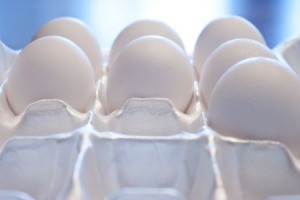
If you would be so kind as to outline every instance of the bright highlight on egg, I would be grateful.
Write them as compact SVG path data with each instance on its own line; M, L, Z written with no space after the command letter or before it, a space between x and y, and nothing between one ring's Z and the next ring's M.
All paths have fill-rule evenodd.
M93 67L94 72L96 77L102 75L102 65L103 67L102 59L102 55L100 47L97 39L88 26L83 22L75 18L67 17L61 17L63 18L58 18L51 21L47 23L41 28L39 30L34 36L32 40L35 40L42 37L47 36L51 36L51 35L64 37L70 40L76 44L85 52L89 59Z
M131 42L125 47L122 50L111 65L111 71L109 71L107 82L107 90L106 92L109 112L119 109L131 98L166 98L172 101L177 109L185 113L193 95L193 90L194 78L193 69L188 57L183 49L179 45L172 41L163 37L157 36L144 36L146 37L141 37Z
M266 57L276 59L276 57L270 49L264 45L254 40L246 39L235 39L224 43L217 48L210 56L207 60L203 67L199 83L200 92L205 108L208 105L210 98L212 92L217 82L224 73L231 67L240 61L248 58L255 57Z
M177 33L168 25L162 22L153 20L140 20L129 25L120 32L120 33L115 40L112 46L110 53L109 62L112 62L113 60L124 47L131 41L137 38L144 36L151 35L155 35L165 37L171 40L176 43L183 48L184 48L183 42L181 40Z
M6 86L7 88L7 100L13 112L17 115L21 114L30 103L44 99L58 99L64 101L80 112L86 112L91 101L94 97L95 89L93 70L89 60L85 53L75 44L69 40L58 36L48 36L36 40L31 43L22 50L10 72Z
M283 64L273 59L265 58L251 58L240 62L231 68L221 77L212 93L208 108L208 125L221 134L237 138L251 140L268 140L280 142L290 148L296 156L300 156L300 150L299 146L300 136L300 125L299 121L300 115L300 80L294 72Z
M196 69L199 78L201 76L201 72L205 63L207 59L214 50L220 45L225 42L233 39L244 38L255 40L265 45L265 40L261 34L254 25L245 19L237 16L228 16L216 19L211 22L203 29L198 38L195 46L194 53L194 65Z

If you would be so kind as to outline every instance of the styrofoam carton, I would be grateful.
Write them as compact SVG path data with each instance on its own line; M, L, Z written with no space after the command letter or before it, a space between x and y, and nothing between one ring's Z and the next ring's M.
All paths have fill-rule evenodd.
M106 199L109 197L115 200L115 195L120 196L125 190L136 191L125 198L133 197L135 195L145 195L148 199L152 195L160 195L152 193L157 189L169 191L171 188L175 193L173 199L211 199L214 192L215 180L208 149L207 148L207 136L199 134L181 134L170 136L156 136L152 137L142 136L130 136L108 132L100 134L93 132L88 139L89 146L85 150L85 154L83 158L82 167L78 170L80 187L82 191L82 199ZM162 193L162 199L173 196L167 195Z
M218 149L216 155L222 175L225 190L230 199L243 199L247 200L256 199L266 199L272 196L293 196L297 195L300 199L300 169L299 160L297 160L293 157L288 149L279 143L268 141L243 141L235 140L233 141L227 138L223 138L220 136L216 136L215 141Z
M20 137L9 140L2 148L0 154L0 186L1 190L15 190L24 192L36 199L65 199L66 195L72 186L73 173L79 152L79 148L81 141L81 137L76 134L60 134L55 136L45 137Z

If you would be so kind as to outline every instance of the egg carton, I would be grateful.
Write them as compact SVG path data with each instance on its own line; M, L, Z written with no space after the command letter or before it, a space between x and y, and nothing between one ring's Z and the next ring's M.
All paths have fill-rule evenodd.
M90 127L83 127L70 133L60 134L45 137L37 136L32 136L13 138L3 146L0 156L0 184L1 190L0 197L6 195L13 199L134 199L250 199L299 199L299 184L300 172L299 165L290 153L284 146L277 143L264 141L258 142L234 140L222 137L208 129L196 134L179 134L171 136L135 137L123 135L112 132L99 132Z
M97 96L89 112L79 113L66 103L59 100L43 100L30 104L22 115L15 116L10 109L6 96L5 81L1 83L0 103L1 109L0 122L0 199L99 199L118 200L155 199L159 200L234 199L256 200L263 199L300 199L300 170L299 159L294 156L287 147L278 142L241 140L220 135L208 127L206 123L206 114L201 107L196 82L193 100L186 114L177 110L169 100L157 98L143 99L131 99L121 109L111 113L106 113L104 93L106 85L105 78L97 82ZM2 45L2 54L7 63L13 63L14 57L17 53ZM5 78L9 71L8 67L2 74Z

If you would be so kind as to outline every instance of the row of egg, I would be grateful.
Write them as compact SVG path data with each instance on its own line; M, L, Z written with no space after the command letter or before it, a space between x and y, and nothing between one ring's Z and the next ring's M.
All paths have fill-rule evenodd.
M38 31L33 38L33 42L23 49L17 60L8 80L7 89L8 101L15 114L20 114L28 104L39 99L57 98L65 101L80 112L86 111L95 91L93 73L96 80L101 77L103 62L100 48L95 37L86 25L77 19L69 18L60 18L49 22ZM108 103L106 108L110 112L120 108L130 97L164 97L170 99L180 111L185 112L192 98L194 77L193 68L184 50L183 43L175 31L167 25L157 21L139 21L128 26L118 36L111 49L107 70L108 74L106 98ZM264 41L259 32L247 21L238 17L225 17L211 22L201 33L196 45L194 57L194 63L199 77L205 62L213 50L225 41L237 38L249 38L260 42ZM208 72L214 68L206 67L201 83L205 101L221 72ZM265 48L261 51L267 51L265 47L253 43L254 49ZM228 25L234 25L235 30L227 31ZM254 54L261 55L254 50L253 50ZM210 73L216 76L206 75ZM244 55L246 57L255 55ZM65 38L53 37L60 36Z
M206 112L209 126L221 134L236 138L250 140L268 140L278 142L285 145L293 152L296 157L300 158L300 149L297 142L300 141L300 126L298 122L300 115L300 83L299 74L296 73L298 67L292 66L288 60L281 59L282 57L277 54L276 50L272 51L266 46L263 38L254 26L248 23L241 23L241 21L223 18L211 22L201 33L196 46L194 58L195 65L199 79L199 85L202 104ZM295 62L295 56L291 60ZM199 44L207 44L203 46ZM201 54L198 52L206 52Z
M6 88L8 101L11 108L16 115L21 114L29 104L41 99L61 99L80 112L86 112L95 96L95 82L103 76L103 63L100 48L94 36L85 24L74 18L60 18L49 22L36 33L32 42L21 51L11 69L7 78ZM155 21L140 21L129 26L118 36L112 48L107 68L108 73L106 95L107 109L109 113L122 107L127 100L133 97L164 97L172 100L176 107L183 112L187 109L193 95L193 84L194 80L193 69L188 57L183 48L182 42L175 32L165 24Z
M195 47L192 64L184 49L182 41L175 31L165 24L155 21L141 21L131 24L122 31L116 39L111 49L109 59L103 74L104 65L99 46L95 37L84 23L72 18L62 18L54 20L48 23L38 31L29 45L23 49L17 58L7 78L7 98L10 106L16 115L21 114L29 104L40 99L49 99L54 98L63 100L80 112L86 112L95 96L95 82L102 77L107 83L105 94L108 113L121 108L127 100L133 97L145 98L150 97L161 97L170 99L178 110L185 112L192 99L195 76L199 83L201 101L207 114L209 125L220 133L244 139L263 139L279 141L294 149L295 143L295 138L300 130L297 120L300 114L298 105L300 85L299 79L289 66L279 61L272 51L266 47L263 37L253 25L244 19L234 16L230 16L217 19L208 24L200 34Z
M297 157L300 156L300 150L297 143L300 139L300 126L298 122L300 115L300 108L299 104L300 96L300 81L298 76L293 69L285 62L280 61L276 54L266 46L264 38L256 28L249 22L239 17L232 16L217 19L209 23L199 35L195 48L193 58L193 62L199 87L202 105L207 115L208 125L221 134L241 139L278 141L287 146ZM177 87L177 92L182 100L185 97L190 98L190 96L184 96L192 93L184 93L178 85L171 80L173 87ZM180 71L181 83L187 91L191 84L186 81L184 72ZM173 37L167 36L181 46L182 43ZM120 63L120 68L124 67L127 60L123 59ZM174 105L180 108L175 102L175 98L168 98L173 101ZM177 67L189 67L188 64L182 64ZM167 62L171 62L176 59L175 55ZM152 60L147 60L147 63L151 63L149 67L153 66ZM136 84L143 83L142 79L134 83ZM131 27L130 25L124 32L129 32ZM120 52L120 56L131 44ZM123 70L123 74L127 74L128 68ZM141 62L138 66L148 66ZM135 68L133 73L137 73L139 68ZM153 50L157 52L157 48L153 45ZM120 85L126 83L126 81L120 81ZM163 54L162 47L158 53ZM173 65L180 63L177 59ZM166 65L166 63L161 63L160 67ZM156 86L153 80L152 87ZM146 75L141 75L144 80ZM130 87L134 88L134 84L131 84ZM146 54L140 57L146 58ZM137 51L134 55L139 55ZM117 79L122 80L122 76ZM139 32L135 30L131 32ZM120 37L125 33L121 33ZM165 81L169 81L167 77Z

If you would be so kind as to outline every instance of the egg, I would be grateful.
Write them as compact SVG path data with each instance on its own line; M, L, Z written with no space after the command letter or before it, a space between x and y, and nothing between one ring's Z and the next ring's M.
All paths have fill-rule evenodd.
M171 27L164 23L159 21L151 20L140 20L129 25L124 29L122 30L115 40L112 46L109 58L109 62L113 62L112 61L121 50L131 41L139 37L150 35L156 35L160 36L165 37L173 41L183 48L185 48L184 47L183 43L178 35Z
M280 52L282 57L297 74L300 75L300 61L299 57L300 51L300 37L295 37L286 41L278 47L279 52Z
M85 52L89 59L93 67L94 72L96 76L100 76L102 72L102 56L100 47L97 39L87 25L81 21L75 18L67 17L63 17L61 18L57 18L47 23L41 28L37 32L34 36L32 40L34 40L46 36L54 35L64 37L70 40L76 44Z
M111 112L121 108L128 99L132 98L166 98L172 101L172 102L178 110L185 112L193 96L193 86L194 82L193 69L188 57L182 48L174 42L163 37L157 36L143 36L131 42L125 47L122 50L114 60L110 71L107 78L107 85L106 96L108 104L108 111Z
M89 60L84 52L74 43L64 38L57 36L49 36L35 40L23 49L17 58L8 77L8 80L6 84L7 98L9 104L13 112L17 115L21 114L30 103L43 99L58 99L66 102L80 112L86 112L89 105L94 96L95 87L92 67Z
M295 155L300 156L300 150L299 146L300 136L300 80L294 72L283 64L273 59L265 58L250 58L236 64L225 73L217 83L210 100L208 107L208 125L223 135L248 140L268 140L280 142L290 148Z
M227 17L222 17L214 20L207 25L202 31L199 36L196 43L194 51L194 64L199 78L201 73L203 66L207 59L214 50L220 45L225 42L233 39L244 38L255 40L265 45L265 40L261 34L256 28L255 26L245 19L237 16L225 16Z
M207 106L212 92L217 82L222 75L231 67L238 62L248 58L255 57L267 57L271 58L276 59L276 57L269 48L262 44L253 40L247 39L235 39L224 43L217 48L210 56L207 60L203 67L199 83L200 92L204 105Z
M2 78L5 72L7 67L6 66L6 56L7 52L6 47L1 41L0 39L0 81L2 81Z
M0 39L0 67L4 68L5 60L7 52L8 47L6 47L6 46Z
M19 52L19 50L15 50L11 49L7 46L0 40L0 82L2 82L5 78L6 74L11 66L12 66Z

